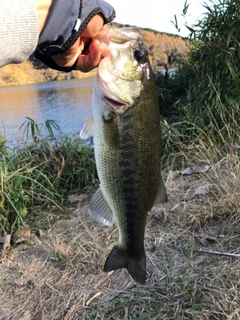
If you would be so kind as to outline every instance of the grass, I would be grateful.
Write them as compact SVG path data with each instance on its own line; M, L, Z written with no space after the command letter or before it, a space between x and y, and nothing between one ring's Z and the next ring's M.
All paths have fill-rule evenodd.
M240 29L239 10L236 12L236 3L232 0L218 0L203 4L205 13L199 21L193 26L189 28L190 32L190 43L186 58L179 62L177 72L166 81L165 77L159 73L156 79L160 108L163 121L162 129L163 155L163 163L173 161L171 157L186 150L193 140L198 144L198 140L208 140L209 136L215 147L220 149L224 144L228 143L239 144L239 126L238 122L239 114L239 82L240 76L238 66L240 62L240 54L238 36ZM185 1L184 10L185 15L189 4ZM177 27L177 20L175 24Z
M133 281L125 270L121 270L107 274L102 271L105 260L118 237L116 228L103 227L94 222L88 214L89 197L74 204L65 202L64 209L67 214L63 214L54 206L49 204L33 207L25 218L31 228L31 237L27 242L14 245L9 251L1 252L0 277L0 288L1 292L0 311L6 319L110 319L193 319L240 319L240 299L238 294L240 286L240 259L196 252L201 248L210 251L239 253L240 243L239 235L240 229L239 199L240 185L239 148L228 148L223 143L232 140L233 127L227 131L229 135L220 141L223 148L218 147L214 130L209 130L208 135L200 128L193 125L193 138L186 146L176 130L171 132L169 141L179 141L182 145L181 153L171 153L172 164L165 167L163 174L170 201L163 207L154 207L148 217L146 229L145 244L147 259L147 280L145 286L140 286ZM78 139L65 137L61 140L42 140L39 136L40 141L27 144L21 152L22 162L18 159L20 174L37 166L37 161L46 162L40 172L47 172L48 179L52 181L52 188L64 188L71 186L68 190L77 191L82 182L75 174L79 167L92 166L91 149L87 149L91 154L86 156L86 150L82 151ZM206 172L183 175L182 171L189 166L196 169L204 165L210 166ZM29 127L29 136L34 136L42 130L30 121ZM194 195L195 189L201 186L208 186L208 192L203 195ZM34 231L40 227L44 234L39 238ZM16 170L11 177L9 168L6 175L17 180ZM62 156L66 160L62 171ZM19 188L14 179L12 185ZM8 159L15 160L11 153ZM165 218L160 214L165 210ZM236 124L235 130L240 131ZM91 174L89 182L93 180ZM19 190L14 193L20 195Z
M0 232L4 234L9 233L13 233L16 228L20 228L27 224L31 223L31 218L34 211L39 210L44 211L50 206L54 206L63 211L68 195L81 192L88 192L95 183L97 176L93 151L93 148L87 146L76 136L67 137L63 136L55 137L53 132L61 130L54 121L49 120L43 125L36 124L33 119L28 118L21 127L26 138L26 144L15 150L8 147L3 142L0 155L0 177L1 181L0 200ZM42 138L42 132L45 128L48 134L45 138ZM33 138L33 142L29 142L29 137Z
M240 243L240 217L239 206L240 178L239 149L229 148L218 149L211 131L208 136L201 135L202 129L195 127L194 132L200 131L198 135L198 144L194 139L181 154L175 154L177 165L170 165L163 170L163 175L169 195L169 202L163 207L154 207L149 214L146 228L145 245L147 257L147 280L145 286L137 285L124 269L107 274L102 271L105 260L118 237L116 227L103 227L94 222L88 214L88 208L90 197L74 204L69 203L64 207L68 215L63 215L52 206L34 213L30 240L17 246L10 250L1 253L0 279L1 296L0 309L7 319L107 319L111 320L124 319L224 319L240 319L240 299L238 294L240 287L240 259L196 252L201 248L212 251L239 253ZM209 167L206 172L187 175L182 174L183 169L190 167L197 169L204 165ZM208 186L208 192L203 195L194 195L195 190L200 186ZM61 155L67 154L71 160L68 141L64 144L67 150L61 149ZM43 236L37 237L33 231L42 226ZM165 211L165 219L160 213Z
M206 158L206 148L200 148L196 158L184 164L192 166L206 163L212 167L204 174L182 175L179 170L167 170L163 172L169 196L169 202L165 205L166 219L161 220L159 213L162 207L154 207L148 217L145 240L145 245L147 256L147 281L145 286L137 285L124 269L108 274L102 271L104 262L112 246L117 240L117 229L100 226L92 220L88 214L88 200L68 206L68 217L57 219L54 224L50 223L44 230L44 234L40 239L34 235L30 241L2 254L0 267L1 277L1 296L0 309L7 318L26 319L152 319L240 319L240 299L238 294L240 286L240 259L201 253L194 251L203 248L208 251L239 252L240 246L239 233L240 219L238 198L236 194L240 187L238 155L231 153L219 155L210 158ZM194 196L195 188L202 185L209 185L209 192L205 195Z

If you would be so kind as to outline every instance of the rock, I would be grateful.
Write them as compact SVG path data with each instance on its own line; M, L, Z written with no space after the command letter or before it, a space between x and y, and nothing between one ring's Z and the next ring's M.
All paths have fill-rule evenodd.
M35 235L40 238L43 237L44 233L41 229L37 229L39 230L36 230Z
M69 196L68 201L68 202L72 204L73 203L84 201L87 199L87 195L86 194L82 194L78 195L77 194Z
M0 237L0 244L2 244L2 248L4 252L6 250L10 247L11 235L9 234L5 235L4 237ZM0 319L1 320L1 317Z
M166 212L165 208L160 208L158 213L157 213L153 215L152 214L152 219L153 219L161 223L166 222Z
M14 244L16 244L30 240L32 238L32 234L30 229L28 228L20 228L20 229L15 231L13 234L13 240Z

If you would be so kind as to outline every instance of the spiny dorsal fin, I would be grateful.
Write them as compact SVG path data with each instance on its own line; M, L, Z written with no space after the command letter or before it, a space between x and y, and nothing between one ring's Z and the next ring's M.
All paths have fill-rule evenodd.
M102 193L101 188L98 188L91 200L89 208L89 212L92 218L96 221L102 224L107 226L111 226L114 224L115 220L112 212L109 206L104 198Z
M159 189L154 205L155 205L167 202L168 200L166 189L163 181L162 178L161 173L160 176L160 184Z
M92 115L84 124L84 125L81 131L80 132L80 138L84 140L86 140L90 138L94 135L94 120Z

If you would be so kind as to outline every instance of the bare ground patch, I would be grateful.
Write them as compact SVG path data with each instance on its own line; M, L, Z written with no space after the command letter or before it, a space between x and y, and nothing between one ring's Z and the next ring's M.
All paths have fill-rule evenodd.
M117 228L101 227L88 216L88 201L71 210L70 219L60 219L46 231L42 237L35 237L27 243L19 245L1 254L0 275L0 319L10 320L89 319L170 319L174 320L187 319L235 320L240 318L240 259L195 252L199 249L235 253L240 253L239 199L238 195L239 183L239 162L232 162L230 170L225 159L210 169L207 173L184 176L175 172L169 172L166 176L169 202L164 208L166 215L162 214L162 208L155 207L149 215L146 231L145 244L147 256L147 269L148 277L145 286L137 285L123 269L110 274L103 273L102 268L105 260L117 238ZM204 195L193 195L197 187L207 185L209 192Z

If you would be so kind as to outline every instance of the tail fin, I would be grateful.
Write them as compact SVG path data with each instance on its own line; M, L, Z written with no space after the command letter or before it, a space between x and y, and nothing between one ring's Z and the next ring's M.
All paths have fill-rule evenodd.
M107 258L107 259L104 266L104 271L107 272L123 268L126 268L128 272L135 281L141 284L145 284L146 276L146 258L144 250L143 251L139 258L131 257L127 254L127 251L121 248L120 249L118 245L115 245Z

